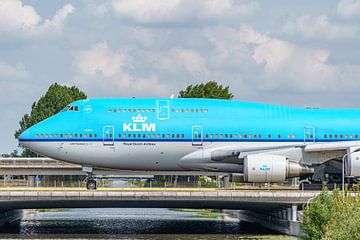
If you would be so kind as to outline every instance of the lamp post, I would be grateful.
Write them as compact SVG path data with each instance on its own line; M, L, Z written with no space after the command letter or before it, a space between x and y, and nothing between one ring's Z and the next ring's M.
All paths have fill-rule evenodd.
M344 155L342 159L342 193L344 193L345 175L345 166L344 168L345 162L345 158L353 153L358 152L360 151L360 147L359 149L357 149L353 151L349 152L345 154Z

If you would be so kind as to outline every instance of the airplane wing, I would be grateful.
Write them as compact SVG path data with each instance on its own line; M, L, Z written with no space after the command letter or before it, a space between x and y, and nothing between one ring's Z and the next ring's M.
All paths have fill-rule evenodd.
M318 143L307 143L291 144L283 146L255 147L241 147L234 145L200 149L186 155L181 159L180 164L184 168L196 170L217 171L236 173L243 173L247 181L255 182L278 181L291 177L306 175L313 173L312 164L321 164L332 159L340 159L347 153L353 153L348 158L348 171L349 175L360 174L360 153L355 151L360 150L360 141L338 141L340 142Z

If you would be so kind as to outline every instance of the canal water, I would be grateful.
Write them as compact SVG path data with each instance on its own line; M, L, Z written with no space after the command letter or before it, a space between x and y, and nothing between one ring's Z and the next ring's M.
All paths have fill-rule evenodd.
M219 239L277 239L279 238L286 239L290 237L278 235L257 225L243 222L222 213L196 212L171 209L123 209L119 208L115 209L67 209L45 210L26 210L20 224L19 228L7 229L2 229L0 235L1 239L5 238L56 239L91 239L95 238L104 239L139 239L143 240L148 239L158 240L173 239L202 239L206 240Z

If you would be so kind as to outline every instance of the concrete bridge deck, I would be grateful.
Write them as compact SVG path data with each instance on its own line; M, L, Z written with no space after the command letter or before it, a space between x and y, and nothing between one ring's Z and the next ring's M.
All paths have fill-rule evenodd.
M0 208L13 209L54 208L101 208L106 207L149 208L201 208L224 209L234 209L257 210L262 209L267 211L295 204L301 206L320 192L314 191L244 191L205 189L173 189L169 190L159 189L130 189L113 190L105 189L97 191L89 191L80 189L64 190L0 190Z

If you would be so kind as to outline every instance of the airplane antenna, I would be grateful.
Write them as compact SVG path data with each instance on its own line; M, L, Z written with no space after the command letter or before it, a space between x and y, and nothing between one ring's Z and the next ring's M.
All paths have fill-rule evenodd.
M174 98L174 94L171 94L170 99L173 99Z

